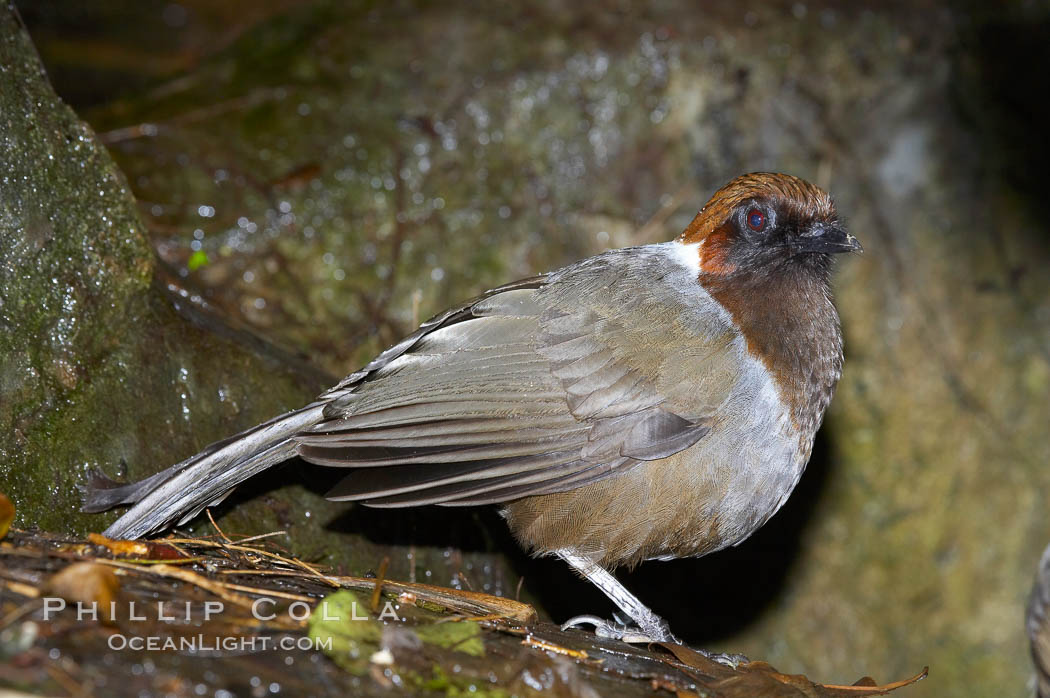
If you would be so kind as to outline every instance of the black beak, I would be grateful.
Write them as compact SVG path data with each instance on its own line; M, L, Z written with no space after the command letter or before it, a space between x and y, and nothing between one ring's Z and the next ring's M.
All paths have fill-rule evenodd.
M861 244L855 237L836 225L821 223L815 223L805 231L798 235L794 242L797 250L804 252L829 253L860 252L864 251Z

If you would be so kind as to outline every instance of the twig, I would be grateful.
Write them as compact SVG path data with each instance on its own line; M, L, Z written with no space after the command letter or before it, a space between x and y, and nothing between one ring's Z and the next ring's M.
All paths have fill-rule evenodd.
M82 696L87 695L83 686L79 683L63 669L59 663L53 662L46 662L44 666L45 671L72 696Z
M248 586L232 583L221 583L226 587L232 590L255 594L270 597L274 597L286 599L294 601L300 601L308 603L316 603L319 599L312 597L294 593Z
M243 538L237 541L238 544L243 544L247 542L255 541L279 535L286 534L287 530L281 530L279 531L275 531L263 534L256 535Z
M205 509L206 515L213 527L218 533L222 538L222 539L228 543L234 543L222 530L215 521L209 507Z
M39 590L31 585L16 581L10 580L2 580L5 587L15 593L25 597L34 598L39 597Z
M35 610L40 605L34 601L29 601L21 605L0 619L0 629L8 627L22 617ZM37 593L30 597L34 599L39 595ZM34 588L32 591L36 591Z
M122 561L100 558L95 562L119 568L126 571L133 571L143 574L153 574L159 576L176 579L192 584L234 604L250 609L254 605L254 600L240 594L229 591L231 585L209 579L200 574L186 569L168 565L143 566L126 563ZM251 592L265 597L270 591L263 589L256 589Z
M550 652L574 658L580 660L589 660L599 662L602 660L592 660L586 652L582 650L575 650L541 640L539 640L529 634L521 640L523 645Z
M99 133L98 138L104 145L112 145L119 142L157 135L162 128L174 125L183 125L196 122L206 122L221 114L253 107L269 101L281 101L288 88L276 86L256 90L248 94L184 112L164 122L150 123L142 123Z
M333 581L329 576L325 575L309 564L295 558L288 558L281 555L257 548L230 543L221 543L204 539L174 538L160 539L165 542L181 543L187 545L197 545L202 547L219 548L254 554L276 560L287 565L301 568L311 573L311 575L331 586L338 588L339 584Z
M371 607L374 612L378 611L379 603L383 584L389 563L389 557L384 556L380 563L379 569L375 581L375 587L372 594L371 601Z

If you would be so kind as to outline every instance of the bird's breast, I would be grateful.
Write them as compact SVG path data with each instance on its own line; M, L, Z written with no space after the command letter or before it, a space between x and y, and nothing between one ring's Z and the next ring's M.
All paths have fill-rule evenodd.
M698 556L741 542L762 525L783 504L801 476L808 448L793 426L789 409L779 395L773 377L762 363L748 356L742 341L740 367L733 388L719 410L710 433L692 446L663 459L639 463L622 474L569 491L527 498L505 505L503 512L520 542L538 553L568 548L610 567L635 564L641 560Z

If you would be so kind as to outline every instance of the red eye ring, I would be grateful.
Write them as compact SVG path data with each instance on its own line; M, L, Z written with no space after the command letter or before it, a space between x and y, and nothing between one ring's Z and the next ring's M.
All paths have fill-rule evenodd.
M758 208L752 208L747 212L746 220L749 227L753 230L757 232L761 231L765 226L766 220L764 214Z

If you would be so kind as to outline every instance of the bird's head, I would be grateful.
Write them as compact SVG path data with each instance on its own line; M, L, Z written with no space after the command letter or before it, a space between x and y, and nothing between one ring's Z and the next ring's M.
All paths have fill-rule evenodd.
M841 226L830 196L821 189L798 177L774 173L751 173L735 178L715 193L677 240L683 243L699 243L700 268L705 275L728 278L743 274L765 274L789 267L812 270L825 276L830 266L830 254L862 250L860 243Z

